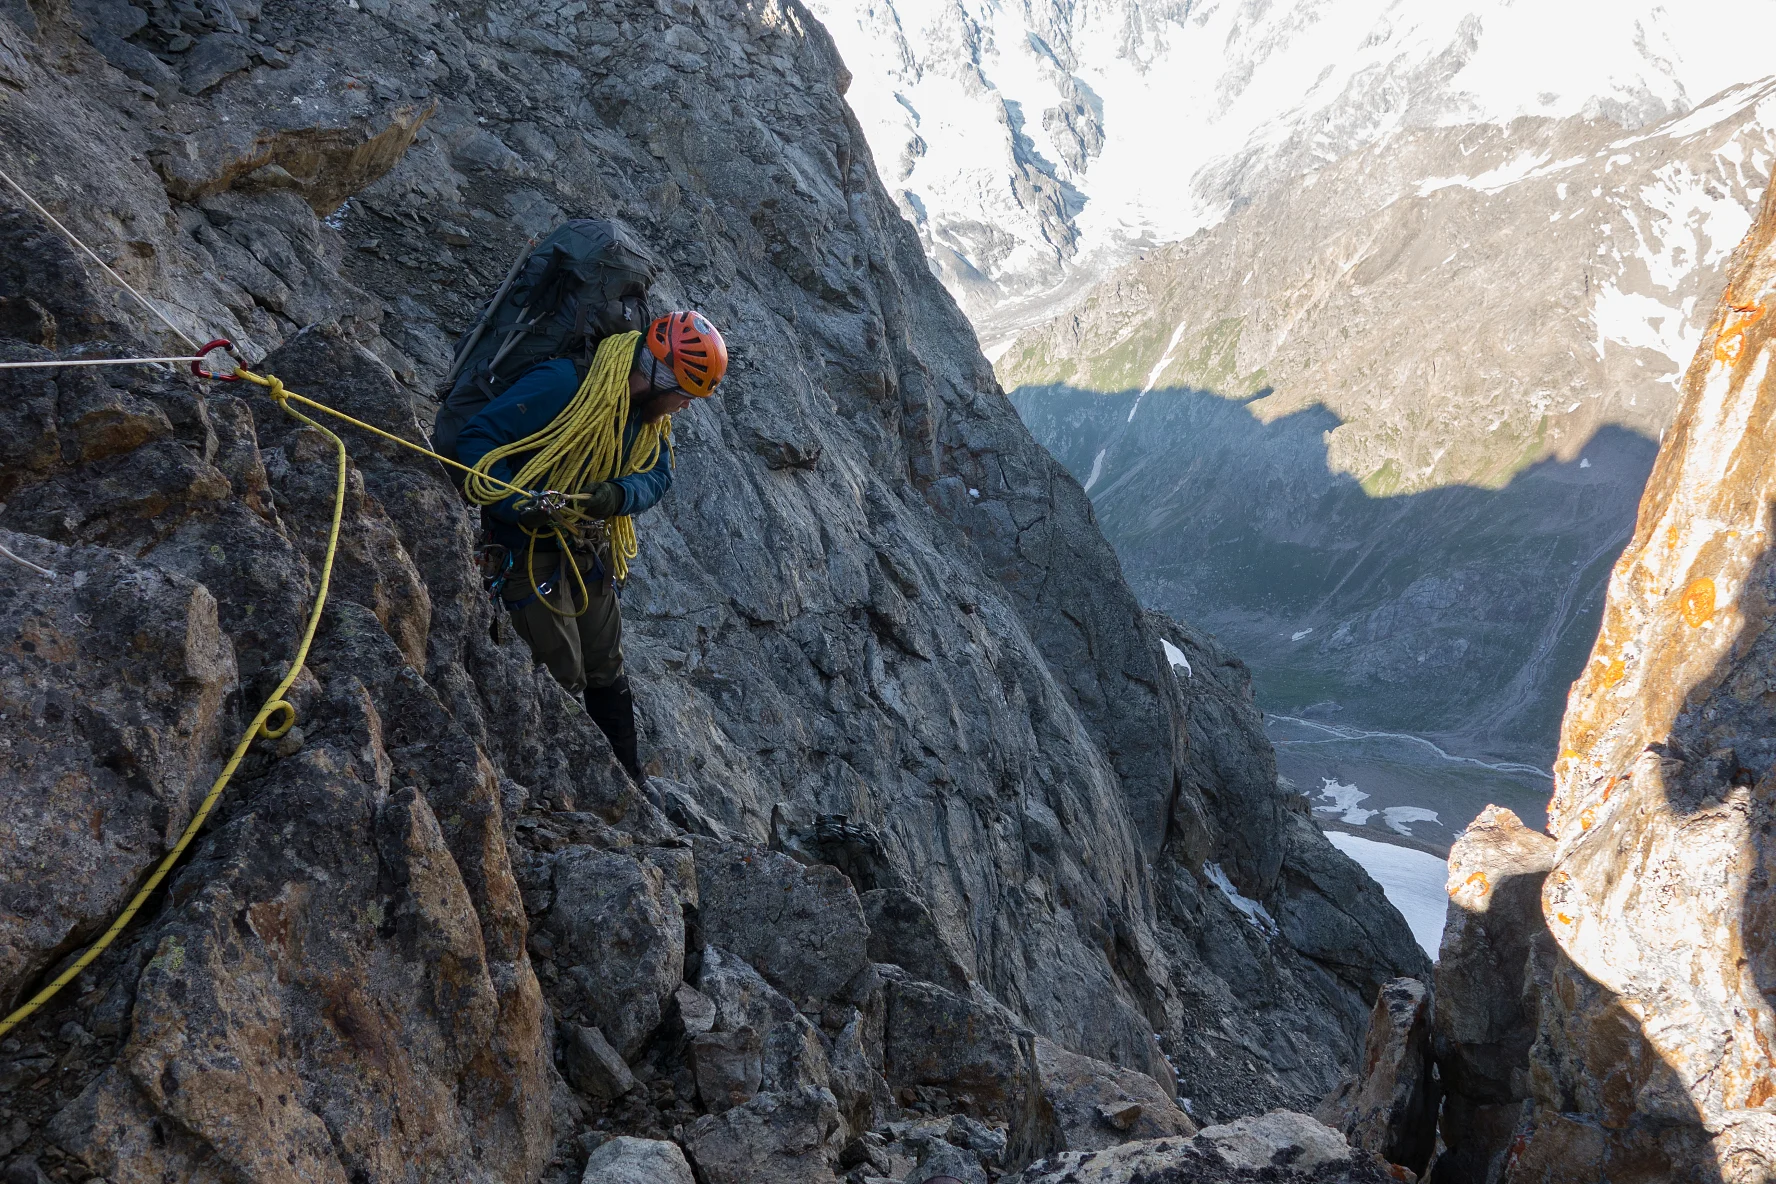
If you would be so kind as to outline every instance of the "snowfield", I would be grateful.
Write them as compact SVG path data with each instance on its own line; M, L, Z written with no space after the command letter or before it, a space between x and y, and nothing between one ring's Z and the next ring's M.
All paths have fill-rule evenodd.
M1776 0L1747 0L1731 9L1731 32L1665 0L1294 0L1262 5L1215 0L1186 5L1139 0L1049 6L986 0L809 0L856 77L847 95L871 143L879 170L953 288L987 284L1003 299L1030 296L1062 282L1074 265L1139 243L1176 241L1218 221L1268 183L1304 173L1410 128L1507 123L1520 116L1604 117L1633 130L1696 108L1728 87L1776 74L1766 48L1776 36ZM1528 156L1482 176L1438 178L1425 182L1495 188L1555 163Z
M1446 891L1447 866L1444 861L1426 852L1329 830L1326 835L1333 845L1357 862L1381 885L1388 898L1403 915L1420 945L1433 960L1437 958L1448 906Z

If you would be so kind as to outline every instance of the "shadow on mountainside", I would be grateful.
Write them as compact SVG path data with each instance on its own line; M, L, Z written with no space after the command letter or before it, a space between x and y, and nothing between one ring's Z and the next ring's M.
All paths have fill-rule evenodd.
M1600 428L1571 461L1545 460L1526 467L1500 490L1456 486L1382 498L1328 464L1327 438L1342 421L1320 404L1264 424L1241 402L1193 388L1105 395L1064 387L1020 388L1012 400L1035 435L1086 485L1102 528L1118 550L1130 581L1148 604L1210 627L1253 666L1261 702L1270 710L1436 737L1456 750L1547 765L1569 683L1582 668L1596 631L1611 566L1628 539L1657 444L1623 428Z

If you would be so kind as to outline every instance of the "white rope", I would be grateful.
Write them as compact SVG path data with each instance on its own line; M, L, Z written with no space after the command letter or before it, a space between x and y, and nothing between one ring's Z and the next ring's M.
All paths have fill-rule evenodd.
M41 567L34 563L19 556L8 549L4 545L0 545L0 555L18 564L52 580L57 578L57 572Z
M0 369L22 369L117 365L190 363L204 361L206 356L189 357L148 357L105 359L84 359L26 362L10 362L0 363Z
M0 169L0 178L15 190L39 213L88 256L115 281L126 290L191 347L198 348L200 343L180 328L156 305L139 292L75 235L4 171Z

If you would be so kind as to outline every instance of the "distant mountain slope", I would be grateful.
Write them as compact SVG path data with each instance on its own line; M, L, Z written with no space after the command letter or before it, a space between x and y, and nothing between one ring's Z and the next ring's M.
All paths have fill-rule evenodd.
M1106 0L1086 6L969 0L813 0L856 78L847 96L860 117L888 189L919 229L932 262L990 340L1050 309L1140 243L1171 242L1219 221L1282 182L1408 131L1482 123L1504 126L1520 116L1606 118L1631 129L1681 113L1725 86L1773 73L1763 48L1776 30L1776 2L1758 0L1733 7L1729 30L1652 0L1569 0L1531 5L1500 0L1300 0L1262 5L1227 0Z
M1635 132L1584 118L1412 131L1285 185L1188 241L1152 251L1091 291L1070 313L1019 337L998 368L1031 427L1086 486L1136 588L1150 604L1215 628L1257 671L1259 694L1279 710L1334 700L1385 726L1456 736L1500 754L1535 753L1550 744L1563 697L1590 644L1610 563L1632 528L1635 503L1728 253L1744 232L1776 150L1776 85L1734 88L1694 111Z

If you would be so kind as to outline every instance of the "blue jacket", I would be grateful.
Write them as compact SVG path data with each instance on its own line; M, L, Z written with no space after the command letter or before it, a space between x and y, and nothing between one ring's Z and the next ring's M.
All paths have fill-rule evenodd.
M492 400L461 429L456 442L457 460L472 467L492 449L520 440L544 428L566 408L579 389L581 378L573 364L565 359L557 359L531 368L500 396ZM672 486L671 452L665 449L660 460L651 470L615 479L625 495L619 514L636 515L654 506ZM517 524L516 494L483 509L483 519L496 541L518 552L529 545L530 538ZM528 459L528 453L499 460L488 469L493 476L509 482ZM626 457L643 425L633 413L624 428L623 447ZM553 548L552 540L539 539L539 548Z

